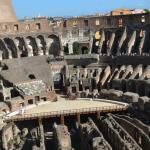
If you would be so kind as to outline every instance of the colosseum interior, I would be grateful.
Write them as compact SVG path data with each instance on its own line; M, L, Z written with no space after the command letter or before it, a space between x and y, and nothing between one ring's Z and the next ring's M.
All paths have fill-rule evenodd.
M0 150L83 150L150 150L150 13L133 14L111 16L87 17L71 18L67 20L62 20L57 27L58 22L51 24L48 19L42 17L17 21L16 17L12 8L10 0L0 0L0 14L2 9L8 9L6 15L0 18Z

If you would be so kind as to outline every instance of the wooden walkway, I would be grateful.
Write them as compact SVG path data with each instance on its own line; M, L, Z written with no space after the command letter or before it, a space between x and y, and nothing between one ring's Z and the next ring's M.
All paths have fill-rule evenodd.
M124 103L119 103L112 101L98 100L94 101L86 100L78 100L74 101L70 101L52 102L54 103L50 102L50 103L38 106L25 111L25 113L21 115L17 115L9 117L5 117L4 120L5 122L16 121L31 120L41 118L62 117L61 116L66 117L64 116L69 116L81 114L95 114L103 112L114 112L125 111L128 107L128 105Z

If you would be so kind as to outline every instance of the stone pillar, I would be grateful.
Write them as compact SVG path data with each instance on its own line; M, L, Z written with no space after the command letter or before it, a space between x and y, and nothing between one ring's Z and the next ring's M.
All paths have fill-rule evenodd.
M94 37L94 33L93 30L90 30L90 41L89 45L90 51L89 53L91 54L92 52L93 42L94 38L92 37Z
M8 48L8 59L12 59L12 53Z
M38 38L34 37L36 45L38 49L38 55L41 55L39 56L44 55L44 51L42 50L42 46L43 47L41 42Z
M73 31L69 30L68 31L67 37L70 39L72 39L72 32Z
M46 36L43 36L44 40L45 44L46 42L45 49L45 55L49 55L49 50L47 46L47 40Z
M0 50L0 63L3 59L2 57L3 53L3 50Z
M79 37L82 38L83 38L83 30L81 29L79 29Z
M92 52L93 42L93 37L90 37L89 48L89 54L93 53Z
M71 41L69 44L68 42L69 54L73 54L73 43Z

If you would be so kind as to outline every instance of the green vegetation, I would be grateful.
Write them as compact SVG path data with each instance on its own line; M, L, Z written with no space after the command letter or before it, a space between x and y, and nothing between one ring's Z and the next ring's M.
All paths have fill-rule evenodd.
M150 13L150 10L149 9L145 9L143 10L147 13Z
M78 42L74 42L73 45L73 54L81 54L80 45Z
M73 45L73 53L74 55L79 54L88 54L89 52L89 48L85 46L80 45L80 43L76 42L74 42Z

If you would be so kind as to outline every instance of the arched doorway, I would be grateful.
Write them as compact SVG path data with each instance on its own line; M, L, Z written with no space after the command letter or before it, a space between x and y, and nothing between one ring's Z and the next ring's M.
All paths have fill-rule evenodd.
M45 56L46 52L46 42L43 36L42 35L38 35L37 38L37 42L38 46Z
M26 49L24 41L22 37L16 37L14 40L15 43L19 50L20 56L21 57L27 57L28 55L27 49Z
M55 35L50 35L49 37L48 35L47 43L50 56L51 54L55 56L59 56L60 54L61 49L60 44L59 37L58 37Z
M61 92L63 89L63 75L60 73L55 73L53 77L54 84L54 88L56 92Z
M5 43L0 39L0 47L2 59L9 59L9 53L7 48L6 47Z
M18 57L17 50L16 48L13 40L9 38L4 38L4 41L7 46L7 47L11 52L12 58L17 58Z
M29 49L33 51L33 56L37 56L38 54L38 48L36 44L35 39L34 37L29 36L26 38L26 42L28 46L28 50Z
M69 49L68 42L64 47L64 54L67 55L69 54Z

